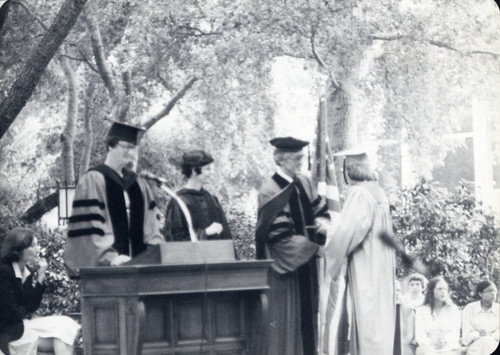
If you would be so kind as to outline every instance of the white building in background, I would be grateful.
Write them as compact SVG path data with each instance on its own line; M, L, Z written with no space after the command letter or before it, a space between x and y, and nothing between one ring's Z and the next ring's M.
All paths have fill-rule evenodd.
M494 207L497 213L497 217L499 217L500 205L500 182L497 175L495 180L493 165L493 155L492 126L494 118L489 102L475 99L473 101L473 141L474 163L474 178L477 198Z
M463 131L447 135L444 139L454 140L461 144L454 151L449 153L445 160L444 166L434 169L432 173L434 181L438 181L445 187L452 188L456 186L461 179L474 181L476 198L495 211L496 216L500 221L500 167L494 167L494 138L498 141L498 137L493 136L493 126L494 120L500 120L500 113L492 111L491 101L474 98L472 101L470 115L464 116ZM414 186L419 175L413 168L407 144L395 141L384 141L381 146L400 146L400 175L399 180L402 186Z

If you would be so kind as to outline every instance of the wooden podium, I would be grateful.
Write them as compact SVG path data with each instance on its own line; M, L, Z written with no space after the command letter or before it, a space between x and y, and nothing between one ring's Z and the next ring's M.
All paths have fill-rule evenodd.
M174 243L152 248L128 265L112 267L84 268L80 270L82 325L85 354L162 354L247 355L251 354L260 355L264 344L261 333L267 317L267 300L265 291L269 288L267 276L271 261L264 260L246 261L217 261L223 253L223 248L213 247L214 242L203 242L213 253L201 253L202 263L197 253L183 257L181 243ZM191 254L193 242L186 246Z

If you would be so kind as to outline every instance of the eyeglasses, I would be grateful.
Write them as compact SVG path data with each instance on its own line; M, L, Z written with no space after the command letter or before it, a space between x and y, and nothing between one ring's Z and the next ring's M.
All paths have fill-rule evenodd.
M138 146L130 143L120 142L118 142L117 145L118 146L127 150L133 150L138 149Z
M298 155L300 156L290 157L285 158L285 160L289 160L295 162L299 162L303 160L304 159L304 155Z

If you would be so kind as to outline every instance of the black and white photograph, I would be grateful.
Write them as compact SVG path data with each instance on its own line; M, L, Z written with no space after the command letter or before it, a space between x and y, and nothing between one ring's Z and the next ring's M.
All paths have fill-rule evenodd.
M0 355L491 355L500 351L500 62L500 7L495 0L98 0L0 0Z

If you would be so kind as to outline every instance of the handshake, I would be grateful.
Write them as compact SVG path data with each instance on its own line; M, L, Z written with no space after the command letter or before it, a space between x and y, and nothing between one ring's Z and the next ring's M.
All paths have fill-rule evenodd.
M324 219L317 218L314 225L310 226L306 226L310 239L315 243L323 247L326 243L328 231L330 224L327 220L322 220Z

